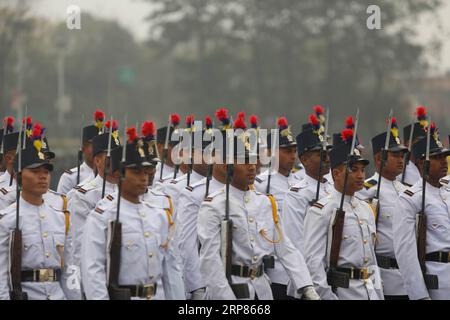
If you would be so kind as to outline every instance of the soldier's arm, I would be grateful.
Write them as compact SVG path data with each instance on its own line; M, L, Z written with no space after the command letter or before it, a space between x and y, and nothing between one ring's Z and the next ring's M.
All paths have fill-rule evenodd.
M316 290L322 299L327 300L338 300L337 296L333 293L331 288L327 282L327 276L326 272L327 264L326 260L328 227L330 220L330 216L320 211L323 209L312 207L307 211L304 228L305 232L304 238L305 254L306 261Z
M284 224L287 237L291 240L294 246L302 253L304 253L304 219L306 215L306 211L309 206L307 199L309 195L306 189L304 190L299 190L300 194L299 194L294 191L288 191L285 196L283 207Z
M186 289L187 292L192 292L200 288L205 287L200 271L200 264L198 252L197 221L199 207L192 198L191 191L185 189L181 194L179 200L179 207L184 209L179 211L177 227L180 231L179 245L181 258L183 263L183 276Z
M429 296L423 277L417 254L416 228L416 214L420 210L413 204L411 196L405 195L401 195L399 199L400 210L394 215L393 220L394 249L399 267L408 295L410 299L417 299L428 298ZM409 200L405 197L410 197Z
M107 219L102 215L106 212L98 212L94 210L89 214L84 227L84 233L82 238L81 253L81 265L82 285L88 300L108 300L109 296L107 288L106 262L107 234Z
M214 202L203 202L200 207L197 225L199 239L201 244L200 259L200 269L207 288L207 297L214 300L235 300L236 298L229 284L225 274L224 266L222 262L220 254L221 240L221 233L220 235L222 216L219 209L225 210L222 208L215 208ZM212 200L216 201L217 199Z
M6 217L5 220L0 219L0 300L10 300L9 273L9 253L10 231L6 223Z
M72 257L74 263L77 264L80 262L80 256L82 239L84 231L84 226L86 222L87 217L93 208L85 201L84 197L81 197L78 191L75 191L73 196L69 202L69 210L71 214L71 235L73 243L72 252L73 256Z
M63 173L60 178L57 189L57 192L65 195L70 191L73 186L72 185L70 180L70 176L66 173Z

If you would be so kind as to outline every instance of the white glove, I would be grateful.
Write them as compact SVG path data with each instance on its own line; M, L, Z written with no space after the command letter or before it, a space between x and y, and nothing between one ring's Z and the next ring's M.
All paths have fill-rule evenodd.
M205 288L201 288L194 290L191 294L191 300L203 300L205 299L205 295L206 291Z
M308 286L301 289L299 289L299 293L303 294L302 295L302 300L321 300L320 296L318 295L313 286Z

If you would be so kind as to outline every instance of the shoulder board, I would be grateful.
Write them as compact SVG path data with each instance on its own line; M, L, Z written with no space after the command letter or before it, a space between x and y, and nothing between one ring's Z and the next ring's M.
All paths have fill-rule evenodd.
M191 186L186 186L185 190L186 189L189 190L191 192L195 189Z
M97 207L95 210L95 212L100 213L98 214L103 214L104 213L104 209L103 211L102 209Z
M106 198L107 199L110 201L113 201L114 199L115 198L111 195L107 195Z
M292 187L291 186L290 191L294 192L298 192L300 188L296 187Z
M323 209L324 207L324 205L319 202L315 202L312 206L313 207L315 207L319 209Z
M213 198L212 198L208 196L209 197L205 197L204 200L206 202L212 202Z
M414 192L408 189L409 190L405 190L404 193L409 196L412 197L414 194Z
M0 191L3 195L9 194L8 193L8 192L5 188L1 188Z
M66 173L70 175L74 173L72 170L68 169L69 170L65 170L64 173Z
M86 194L87 192L87 190L83 189L85 188L80 187L76 190L79 192L83 194Z
M412 185L405 182L403 184L408 187L410 187L408 188L412 187Z
M169 182L172 184L176 184L179 182L177 180L173 180Z
M255 181L259 183L262 183L264 181L258 177L255 177Z
M58 196L63 196L63 194L62 194L50 189L48 189L48 192Z
M192 187L194 189L200 186L206 185L206 178L204 178L190 185L190 187Z
M214 192L210 194L206 197L205 196L204 201L209 202L211 202L213 198L219 195L224 192L226 191L222 188L222 189L217 190Z
M369 189L377 185L378 181L377 183L377 180L373 179L371 179L364 182L364 184L365 188L368 189Z
M448 185L450 181L450 180L446 179L444 179L444 178L440 180L440 183L443 184Z

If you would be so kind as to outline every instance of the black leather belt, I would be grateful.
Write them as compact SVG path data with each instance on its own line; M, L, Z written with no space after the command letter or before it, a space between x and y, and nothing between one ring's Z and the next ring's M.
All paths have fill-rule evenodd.
M368 268L364 268L360 269L351 267L350 268L338 267L334 270L344 273L348 274L350 279L361 280L365 280L369 279L370 275L369 270Z
M231 273L232 275L246 278L251 278L253 279L262 276L264 272L264 267L261 263L261 265L257 267L252 267L236 265L232 265L231 269Z
M126 289L130 290L130 296L133 297L137 297L147 299L149 299L156 295L157 287L157 283L149 285L120 285L119 288L122 289Z
M399 269L397 261L395 258L392 258L384 256L376 255L377 263L380 268L387 269Z
M24 282L57 282L61 280L61 270L59 269L36 269L34 270L25 270L21 272L21 281Z
M439 251L437 252L433 252L426 254L425 259L427 261L445 263L450 263L450 252L443 252Z

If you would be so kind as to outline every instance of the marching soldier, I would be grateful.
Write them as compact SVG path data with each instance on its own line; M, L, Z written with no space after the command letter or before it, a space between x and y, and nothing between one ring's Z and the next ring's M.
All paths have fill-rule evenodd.
M147 189L149 178L147 168L154 165L149 153L149 146L145 140L137 136L136 129L128 130L128 142L124 148L122 164L123 179L120 190L112 202L106 197L87 218L83 237L82 254L82 279L87 299L171 299L173 294L167 283L173 268L167 261L176 261L166 257L171 253L168 248L171 244L168 240L173 224L169 210L149 202L141 201L142 197ZM115 246L113 240L108 240L117 236L111 222L121 225L119 245ZM118 260L113 260L114 250L119 250ZM113 166L112 171L119 170Z
M210 299L258 299L262 300L273 299L270 281L264 270L264 257L276 254L283 266L288 270L291 278L290 287L295 292L297 297L301 296L306 299L317 299L318 297L314 289L302 255L295 249L289 239L285 237L284 230L278 219L276 203L273 197L251 189L256 173L256 165L248 163L251 158L256 159L257 155L251 153L247 133L233 134L233 130L227 130L233 135L225 144L224 150L231 149L223 153L227 162L223 165L227 173L227 182L225 187L209 195L201 205L198 215L198 234L201 246L200 255L200 269L206 285L206 296ZM234 148L229 147L232 141Z
M184 209L180 209L177 216L180 254L182 259L183 269L183 278L188 296L193 300L200 300L204 299L206 286L204 282L200 269L198 238L197 227L197 219L200 206L207 194L212 193L224 186L225 182L225 173L220 165L216 164L212 165L212 176L208 176L209 165L207 165L204 163L194 165L194 171L198 172L206 177L186 187L180 194L178 207ZM208 116L205 121L206 127L203 133L204 138L207 135L214 137L212 126L212 121ZM203 141L202 147L204 151L212 142L210 141ZM214 152L214 156L221 156Z
M111 124L109 120L106 125L110 132L103 133L94 137L92 142L93 146L93 154L95 167L97 168L98 174L95 178L86 184L76 189L70 199L69 207L72 217L73 259L76 266L80 267L80 259L81 243L84 226L87 217L97 204L105 195L112 194L117 190L117 185L119 178L119 171L111 171L112 163L120 161L120 154L113 151L119 147L120 143L118 135L118 130L116 120Z
M95 124L87 126L82 129L82 135L81 139L82 143L81 150L82 156L78 160L79 163L77 167L65 171L60 178L57 189L58 193L67 194L75 187L81 183L84 183L95 178L94 169L94 161L93 154L92 139L102 133L103 129L103 125L105 118L105 114L100 110L96 110L94 114L94 120Z
M53 169L53 165L46 159L40 147L39 138L35 136L30 137L37 143L27 144L27 148L18 147L19 154L14 161L14 171L21 176L21 183L22 192L18 194L17 202L0 212L0 299L23 299L38 300L49 299L56 300L65 299L71 295L70 291L74 290L65 276L71 242L68 237L70 224L69 215L54 203L47 201L44 196L48 191L50 182L50 173Z
M374 213L367 203L355 197L355 193L364 187L364 171L369 162L361 156L357 144L356 132L357 126L357 121L355 130L345 129L342 133L343 143L330 150L330 162L334 183L334 190L330 195L314 203L311 208L307 211L304 228L304 246L306 260L316 289L322 299L331 300L339 299L364 300L374 300L383 299L382 285L374 251L375 237L376 231Z
M401 194L398 209L401 214L395 214L393 221L394 249L400 271L402 275L407 293L410 299L441 299L446 300L450 299L450 285L447 280L450 276L450 266L449 261L450 243L447 232L450 228L450 193L438 182L447 175L448 166L446 157L450 154L450 150L444 147L440 141L435 126L431 125L428 129L427 137L419 140L412 147L412 156L422 176L416 183Z
M421 106L416 108L415 114L417 118L417 122L412 123L403 129L403 135L406 147L407 147L411 150L412 145L420 139L426 136L426 132L425 129L428 124L427 119L427 112L425 107ZM397 180L408 186L412 186L421 178L419 170L415 164L415 160L411 152L406 153L407 158L405 160L403 172L397 178Z
M333 188L332 183L323 176L328 174L330 170L329 155L329 150L331 146L326 145L324 150L325 137L317 128L304 131L296 137L298 155L305 171L303 180L291 187L285 196L283 211L283 217L285 222L287 235L299 251L304 253L304 221L307 211L314 202L327 196L332 192Z
M13 165L16 152L16 149L19 137L19 132L14 130L14 120L12 117L8 117L6 121L7 123L4 134L3 138L2 151L3 157L2 161L5 171L0 177L0 189L10 187L15 187L15 185L12 177L13 173Z
M271 172L271 169L260 175L255 178L255 189L260 192L273 195L277 203L278 214L280 219L284 219L284 215L281 211L283 207L283 203L286 192L296 183L299 181L295 175L291 173L296 160L296 152L297 144L290 127L285 117L280 117L277 121L277 126L279 131L278 140L278 152L272 149L272 136L270 133L267 138L267 147L271 152L272 161L276 161L279 169L275 172ZM271 280L274 299L278 300L283 299L289 299L287 296L287 286L289 278L281 263L275 260L274 268L267 269L267 273Z
M372 139L372 149L374 157L376 171L374 175L365 181L365 188L356 195L361 199L370 202L374 208L378 208L376 221L377 235L377 243L375 249L378 264L383 284L384 296L386 300L403 300L408 298L400 271L395 256L393 240L393 230L392 223L395 215L404 213L398 210L398 198L407 188L395 179L402 171L404 163L404 153L408 150L405 146L401 144L398 134L398 128L396 119L392 118L389 133L389 141L386 132L379 134ZM385 142L388 141L387 148Z

